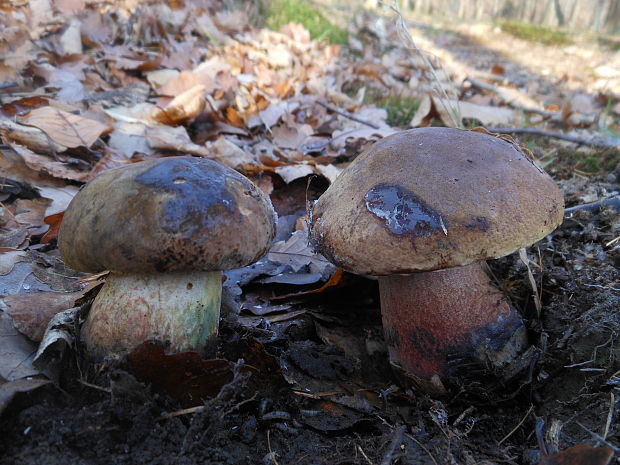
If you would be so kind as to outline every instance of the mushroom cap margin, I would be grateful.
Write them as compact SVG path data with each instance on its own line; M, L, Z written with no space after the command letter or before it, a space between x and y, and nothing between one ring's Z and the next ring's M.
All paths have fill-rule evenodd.
M63 260L74 269L87 272L113 271L130 273L190 270L207 271L238 268L256 261L266 252L275 234L275 213L268 197L247 178L233 170L208 159L184 156L150 160L108 170L84 186L73 199L65 212L59 233L58 243Z
M333 262L347 270L360 274L371 275L403 274L462 266L487 259L502 257L539 240L552 231L562 222L564 206L563 195L553 180L515 145L502 139L482 133L448 128L430 127L405 131L381 139L354 160L319 199L313 208L311 238L316 249Z

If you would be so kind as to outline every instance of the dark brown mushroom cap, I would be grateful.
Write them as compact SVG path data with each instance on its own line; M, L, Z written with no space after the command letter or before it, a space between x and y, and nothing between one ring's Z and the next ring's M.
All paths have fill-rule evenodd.
M270 201L250 180L233 170L208 159L189 157L172 157L146 161L110 170L97 177L80 190L69 205L63 219L59 234L59 247L63 260L70 266L80 271L95 272L110 270L121 272L146 272L184 270L221 270L241 267L254 262L264 254L272 241L275 231L275 214Z
M557 227L563 219L563 196L553 180L512 143L490 135L457 129L431 127L406 131L383 138L352 162L319 199L313 209L311 238L316 248L326 257L343 268L360 274L377 275L401 274L454 267L507 255L542 238Z

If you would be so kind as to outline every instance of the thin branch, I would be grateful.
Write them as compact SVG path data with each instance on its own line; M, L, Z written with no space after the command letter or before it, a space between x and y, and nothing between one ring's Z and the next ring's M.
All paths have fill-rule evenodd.
M576 421L576 424L580 426L583 430L589 434L596 440L608 447L612 449L615 453L620 453L620 447L615 446L605 439L596 433L592 431L584 425L578 421Z
M599 148L611 148L620 149L620 138L597 137L593 136L585 138L574 136L553 131L549 131L536 128L526 128L519 127L515 128L486 128L488 131L497 133L510 134L527 134L543 136L564 140L582 145L586 145Z
M498 442L498 446L501 446L501 444L514 434L523 424L526 420L532 411L533 409L533 405L531 405L526 413L519 423L503 438Z
M515 89L492 85L469 76L464 80L470 83L475 87L494 93L500 97L505 103L517 110L529 113L538 114L549 120L556 122L561 122L565 119L562 112L550 111L532 106L528 106L518 102L519 95L526 100L526 95ZM576 121L581 124L590 124L593 122L591 117L573 114L571 118L576 118Z
M18 83L15 81L10 81L8 82L4 82L0 83L0 89L3 89L10 88L18 86Z
M438 465L437 461L429 450L418 440L412 435L407 434L406 436L415 442L418 446L422 448L430 458L433 461L434 465Z
M581 204L570 207L565 209L565 216L569 216L578 211L584 211L595 212L599 211L602 207L610 207L619 212L620 212L620 195L616 195L611 197L594 202L585 204Z
M394 455L396 451L401 445L403 440L403 436L405 431L405 427L406 426L402 425L394 430L394 436L385 454L381 465L391 465L394 459Z
M316 102L330 111L338 114L352 120L368 126L374 129L379 129L379 126L371 122L362 119L357 117L349 112L345 111L346 110L341 110L326 103L321 101Z
M610 392L610 405L603 433L603 438L607 440L608 434L609 436L610 429L614 414L615 406L615 397L613 392Z
M557 119L562 117L559 112L554 112L533 107L528 107L517 102L515 96L511 95L505 90L501 88L476 79L470 76L469 76L464 80L470 83L475 87L484 90L494 93L497 95L507 104L518 110L526 112L539 114L547 118Z
M357 449L364 458L368 463L370 465L374 465L374 464L363 450L361 447L362 446L357 445Z

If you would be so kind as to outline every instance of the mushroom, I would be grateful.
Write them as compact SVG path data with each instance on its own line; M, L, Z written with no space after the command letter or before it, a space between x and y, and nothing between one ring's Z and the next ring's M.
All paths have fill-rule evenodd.
M488 134L449 128L430 127L405 131L382 139L354 160L317 201L312 212L311 239L317 250L340 267L357 274L378 276L384 332L392 365L426 391L445 394L445 379L473 369L472 362L497 370L509 363L527 344L523 322L506 297L495 287L481 266L485 260L502 257L537 241L555 229L563 220L563 196L553 180L512 142Z
M80 333L90 355L97 357L114 354L122 355L148 339L169 344L168 351L202 350L217 335L221 296L222 270L241 267L256 261L265 253L275 234L275 213L269 199L250 180L233 170L208 159L185 156L149 160L109 170L92 180L75 196L65 212L58 239L61 256L66 264L80 271L95 273L110 270L104 286L95 299Z

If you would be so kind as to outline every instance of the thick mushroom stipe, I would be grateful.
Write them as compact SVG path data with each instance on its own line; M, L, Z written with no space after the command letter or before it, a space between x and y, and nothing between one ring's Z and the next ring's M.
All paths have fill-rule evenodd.
M463 365L474 361L483 363L492 371L509 363L526 345L526 331L520 316L510 305L505 296L495 287L479 264L445 270L407 275L381 276L379 282L384 331L391 362L403 373L407 374L418 384L424 384L431 379L431 385L425 389L442 393L443 388L439 379L432 379L436 374L449 372L450 366L463 369Z
M217 334L220 310L222 271L207 272L192 271L184 272L134 274L111 273L92 304L88 318L82 328L81 338L89 349L89 353L95 357L102 357L112 353L121 353L146 341L157 341L163 343L168 351L179 352L190 350L202 351Z

